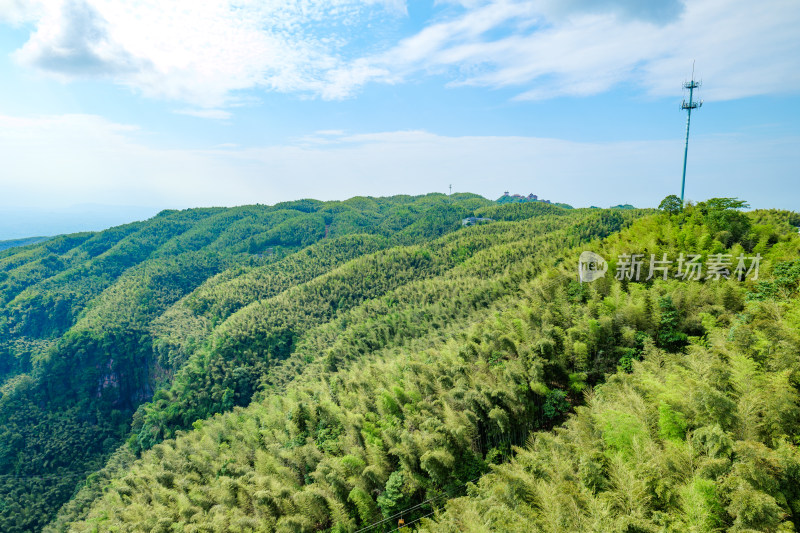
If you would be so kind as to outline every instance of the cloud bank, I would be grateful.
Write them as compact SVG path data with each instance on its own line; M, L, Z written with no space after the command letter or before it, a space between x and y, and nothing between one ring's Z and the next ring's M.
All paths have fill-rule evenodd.
M315 2L283 2L189 0L120 2L113 0L1 0L0 21L35 24L35 31L14 56L24 66L64 78L103 77L132 87L148 96L178 101L199 108L217 109L236 102L240 92L248 90L278 91L332 99L351 98L370 83L398 84L430 76L440 76L445 84L515 89L518 100L598 94L621 84L631 84L654 96L674 95L696 59L700 75L710 80L704 97L720 100L767 94L793 93L800 90L800 4L795 0L709 0L644 2L639 0L476 0L435 2L433 16L407 31L409 10L401 0L323 0Z

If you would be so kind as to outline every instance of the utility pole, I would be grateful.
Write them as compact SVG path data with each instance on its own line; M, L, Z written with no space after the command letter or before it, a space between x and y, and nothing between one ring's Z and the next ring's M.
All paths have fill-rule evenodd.
M685 82L683 86L685 89L689 89L689 99L688 103L684 100L681 105L681 110L687 110L687 121L686 136L684 156L682 181L681 192L681 205L683 206L684 202L685 182L688 148L690 124L692 110L701 107L703 103L702 100L695 102L693 99L693 91L699 88L702 83L694 81L694 61L693 64L692 78L690 82Z

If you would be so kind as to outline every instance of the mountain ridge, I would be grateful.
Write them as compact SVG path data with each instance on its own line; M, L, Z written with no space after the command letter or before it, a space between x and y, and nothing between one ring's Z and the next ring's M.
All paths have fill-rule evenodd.
M700 284L702 297L657 280L642 284L614 281L615 257L635 245L644 253L674 252L688 245L709 253L761 253L766 277L797 250L796 214L777 211L740 212L724 202L701 203L673 216L651 210L566 209L540 202L498 204L474 195L356 198L343 202L299 201L275 205L162 212L152 219L93 234L68 235L12 252L0 252L0 370L0 468L22 483L3 485L0 522L4 531L51 531L170 529L174 523L191 530L203 527L230 530L353 530L432 497L443 502L463 495L464 484L513 459L532 431L549 430L583 402L583 392L620 372L631 372L656 349L679 353L695 339L727 324L755 283ZM590 285L577 283L576 257L588 246L610 259L609 276ZM491 218L495 222L467 228L460 223L467 215ZM671 286L692 297L665 301L665 291ZM443 506L436 520L451 520Z

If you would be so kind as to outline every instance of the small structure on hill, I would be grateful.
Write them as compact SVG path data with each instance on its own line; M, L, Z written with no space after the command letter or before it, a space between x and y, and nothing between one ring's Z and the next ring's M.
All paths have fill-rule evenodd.
M493 219L489 218L477 217L469 217L462 220L462 226L469 226L478 224L485 223L493 222Z
M550 200L539 199L538 195L531 193L527 195L514 194L510 194L509 191L505 191L502 197L498 201L499 203L518 202L536 202L551 203Z

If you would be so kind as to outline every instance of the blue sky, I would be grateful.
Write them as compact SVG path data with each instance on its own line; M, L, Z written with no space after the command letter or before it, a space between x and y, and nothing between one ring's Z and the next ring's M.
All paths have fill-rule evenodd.
M704 105L693 117L687 177L687 199L701 200L713 196L738 196L755 206L800 209L800 149L800 4L795 0L711 0L643 2L636 0L577 0L404 2L400 0L268 2L238 1L0 0L0 218L19 217L19 212L87 206L135 206L144 210L275 202L297 198L342 199L357 195L418 194L435 191L470 191L495 199L506 189L582 206L624 203L654 207L667 194L679 192L686 116L678 108L695 60Z

